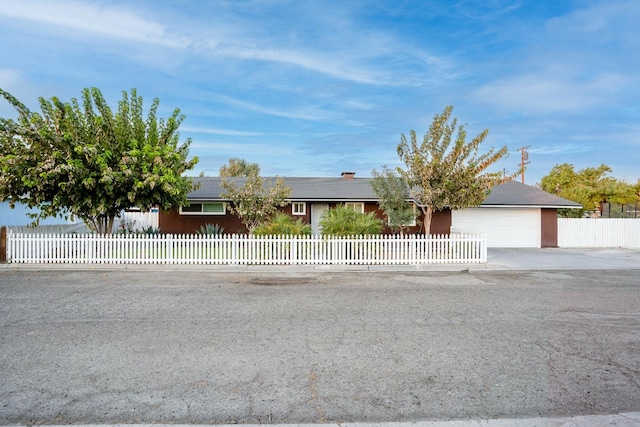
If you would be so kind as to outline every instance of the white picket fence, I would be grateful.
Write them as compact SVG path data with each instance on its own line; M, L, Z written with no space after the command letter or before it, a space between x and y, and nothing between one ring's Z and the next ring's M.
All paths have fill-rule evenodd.
M558 218L558 246L561 248L623 248L640 249L640 219L624 218Z
M352 237L306 236L276 236L228 235L216 236L182 235L71 235L64 234L50 235L17 234L9 232L7 236L7 261L13 263L79 263L102 264L200 264L223 265L272 265L276 264L303 265L335 264L340 265L379 265L469 263L487 263L486 235L482 233L400 237L383 235Z

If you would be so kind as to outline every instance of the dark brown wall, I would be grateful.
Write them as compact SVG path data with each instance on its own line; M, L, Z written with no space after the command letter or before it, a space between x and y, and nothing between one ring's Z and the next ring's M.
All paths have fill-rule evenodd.
M550 247L554 247L554 248L558 246L557 240L557 209L546 209L542 208L541 211L541 248Z
M451 209L444 209L446 210L438 211L434 212L432 217L430 234L442 234L449 235L451 227L452 222Z
M206 224L216 224L224 227L224 234L231 234L239 232L244 232L245 228L237 217L228 213L225 215L180 215L176 209L172 211L161 211L159 215L159 226L162 233L173 234L193 234Z
M451 211L448 209L445 210L434 212L431 223L430 234L442 234L449 235L452 221L451 216ZM383 234L388 234L392 232L387 225L387 220L383 212L378 209L377 203L372 203L370 204L365 204L365 213L372 212L376 212L376 216L385 222L385 226L383 230ZM404 230L405 234L423 234L423 215L420 213L416 219L416 225L414 226L408 227Z
M386 217L382 211L378 207L377 203L365 203L364 209L364 213L367 214L373 212L377 218L383 221L383 225L382 234L390 234L391 230L388 226L388 222ZM335 207L335 204L332 204L331 207Z

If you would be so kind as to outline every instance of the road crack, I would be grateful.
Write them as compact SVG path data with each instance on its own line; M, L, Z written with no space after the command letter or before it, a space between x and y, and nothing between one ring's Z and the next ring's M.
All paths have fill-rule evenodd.
M317 376L314 372L311 372L309 376L309 384L311 395L311 400L309 401L317 412L319 417L318 422L325 422L325 416L324 412L320 406L318 396L316 384Z

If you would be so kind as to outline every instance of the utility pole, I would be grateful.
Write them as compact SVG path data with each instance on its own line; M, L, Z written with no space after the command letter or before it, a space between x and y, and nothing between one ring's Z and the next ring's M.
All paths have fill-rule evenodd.
M525 165L531 163L528 159L528 153L527 149L531 147L531 145L527 145L517 149L517 151L521 151L521 170L522 182L524 185L525 181L525 175L524 173L525 169Z

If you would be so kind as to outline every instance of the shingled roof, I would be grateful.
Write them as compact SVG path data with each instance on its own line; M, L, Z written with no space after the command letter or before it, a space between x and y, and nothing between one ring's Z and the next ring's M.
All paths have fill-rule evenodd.
M482 204L482 206L489 207L523 206L557 208L582 208L580 204L549 193L535 187L530 186L514 181L508 181L493 188L488 196Z
M292 194L289 200L296 201L377 201L378 199L370 184L372 178L354 178L350 179L325 177L282 177L286 185L292 189ZM224 191L220 186L223 178L217 177L198 177L193 179L194 183L199 184L199 188L189 194L188 200L217 200ZM233 178L240 186L244 184L245 178ZM275 177L264 177L268 181L275 181Z
M349 179L325 177L281 177L292 190L291 201L330 202L356 201L361 202L374 202L378 199L371 186L372 178L353 178ZM535 207L558 208L581 208L580 204L573 202L531 186L525 185L515 181L509 181L493 188L481 207ZM199 187L188 195L188 199L192 201L207 201L220 200L223 189L219 186L223 179L219 177L194 177L193 182ZM240 185L244 184L245 178L233 178ZM267 177L266 180L275 180L275 177Z

